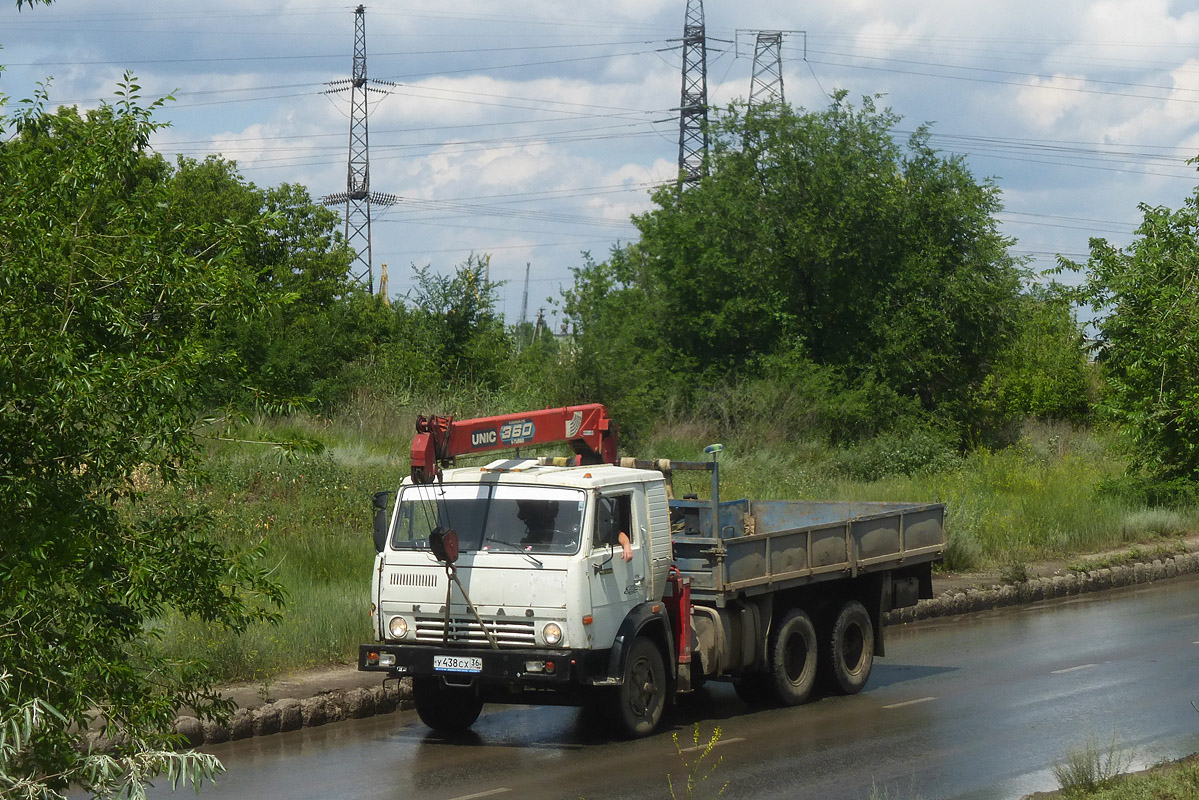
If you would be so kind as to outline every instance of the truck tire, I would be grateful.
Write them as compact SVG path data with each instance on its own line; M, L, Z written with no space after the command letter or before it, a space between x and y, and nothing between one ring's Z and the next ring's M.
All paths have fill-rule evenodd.
M874 649L874 634L870 617L864 606L856 600L849 600L841 607L826 635L822 654L827 682L832 690L845 695L857 694L865 686L872 668Z
M782 705L789 706L799 705L807 701L816 680L818 669L818 641L815 628L808 614L801 609L795 608L785 614L771 643L770 663L773 694Z
M651 733L659 723L666 703L667 687L667 675L660 651L649 639L639 636L632 643L625 665L623 682L616 692L616 702L613 708L613 720L619 731L631 738L643 737Z
M457 733L467 730L477 719L484 705L483 701L469 688L458 689L445 686L441 679L435 676L413 676L413 699L419 718L429 727L440 732L449 733Z

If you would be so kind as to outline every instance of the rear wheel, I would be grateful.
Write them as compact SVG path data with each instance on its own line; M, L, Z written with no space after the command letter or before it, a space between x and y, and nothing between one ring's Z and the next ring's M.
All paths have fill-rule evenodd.
M625 735L634 738L648 735L655 729L661 718L665 706L667 689L667 678L663 660L659 649L647 638L639 637L632 642L625 667L623 684L617 689L613 718L618 727Z
M856 600L849 600L841 607L825 637L823 652L824 666L830 688L843 694L856 694L865 686L872 668L874 649L874 633L870 617L864 606Z
M436 676L414 676L413 681L413 698L418 715L422 721L432 729L447 733L454 733L466 730L476 721L482 710L483 702L471 688L448 687Z
M818 649L816 631L808 614L800 609L792 609L784 617L772 641L771 654L771 675L773 692L782 704L792 706L806 702L815 683L818 665Z

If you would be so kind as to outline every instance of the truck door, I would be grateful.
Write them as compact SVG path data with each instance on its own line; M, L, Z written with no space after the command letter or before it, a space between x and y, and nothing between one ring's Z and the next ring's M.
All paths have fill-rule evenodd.
M631 609L644 600L651 581L649 573L649 546L644 525L636 522L644 518L643 497L631 490L602 493L597 499L587 571L592 609L593 622L588 627L591 646L598 648L610 646L622 621ZM619 535L622 531L629 536L633 557L628 563L623 558Z

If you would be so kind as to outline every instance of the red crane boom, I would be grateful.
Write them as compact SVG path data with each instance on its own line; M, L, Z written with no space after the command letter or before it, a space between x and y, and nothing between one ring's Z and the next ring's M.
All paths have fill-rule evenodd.
M457 456L540 444L566 442L576 454L575 464L617 463L617 424L608 415L602 403L581 405L466 420L455 420L449 416L418 417L410 454L412 479L418 483L430 483L436 480L441 466L449 463Z

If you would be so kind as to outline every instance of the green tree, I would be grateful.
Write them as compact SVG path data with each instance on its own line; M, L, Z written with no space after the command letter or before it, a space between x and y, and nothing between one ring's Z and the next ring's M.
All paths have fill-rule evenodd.
M191 227L215 220L229 220L245 226L256 225L260 234L243 249L244 267L256 290L278 299L248 316L221 314L212 327L211 340L230 357L226 361L237 368L230 374L214 374L205 398L221 404L243 391L247 380L255 397L281 399L311 398L326 408L345 398L359 376L355 362L368 355L386 338L389 315L382 303L347 277L352 254L344 245L335 213L312 202L305 188L290 183L264 190L242 180L235 163L213 155L202 161L180 158L170 179L172 216ZM202 256L203 243L195 242L193 251Z
M574 285L563 293L562 308L572 332L563 364L565 393L574 402L604 402L620 423L622 440L629 444L648 431L654 420L659 419L664 401L670 394L669 374L678 367L678 354L673 361L659 338L659 329L654 318L652 298L643 276L638 273L635 248L613 248L608 261L598 263L585 253L583 266L574 269Z
M137 785L153 774L189 765L211 774L211 761L156 758L179 743L169 726L184 704L208 716L225 708L206 680L202 663L167 660L155 649L153 621L170 608L204 621L238 628L273 615L282 593L260 565L261 548L233 552L206 536L204 516L188 509L148 519L128 512L148 481L179 481L194 461L200 384L212 362L206 331L219 316L246 312L266 301L248 275L242 254L263 235L256 227L218 221L182 224L172 216L166 164L146 152L159 102L143 107L128 74L115 101L83 114L71 108L47 112L45 91L0 123L16 130L0 146L0 339L0 669L0 725L13 735L0 746L0 789L52 796L72 782L98 794ZM77 747L80 733L98 724L113 746L106 757Z
M513 348L496 308L496 285L487 278L489 257L473 254L450 275L437 274L431 267L414 268L415 287L407 298L412 307L401 311L409 325L419 328L410 340L396 342L393 346L407 346L409 341L417 341L423 346L417 355L432 365L431 375L437 380L494 388L503 381L504 367Z
M1000 207L995 185L974 180L960 158L941 156L929 146L927 130L919 129L902 148L895 140L896 114L877 108L869 97L856 109L839 94L826 111L747 114L733 106L714 128L710 176L681 194L666 186L654 196L657 208L635 219L642 235L627 257L636 264L664 351L680 370L718 377L743 375L757 357L778 352L798 342L816 364L840 369L849 382L871 381L964 421L971 416L970 404L1012 327L1021 271L993 217Z
M1141 204L1143 219L1132 244L1121 250L1098 238L1091 240L1085 280L1077 296L1098 314L1098 356L1109 389L1100 407L1117 422L1133 459L1132 468L1145 470L1154 478L1190 482L1199 480L1199 340L1199 188L1179 210ZM1062 258L1061 267L1078 271L1081 266Z
M985 381L982 394L999 418L1033 417L1081 422L1089 415L1091 404L1092 368L1088 363L1082 331L1075 314L1070 291L1054 284L1049 287L1037 287L1020 297L1016 315L1016 331L998 355L994 369Z

